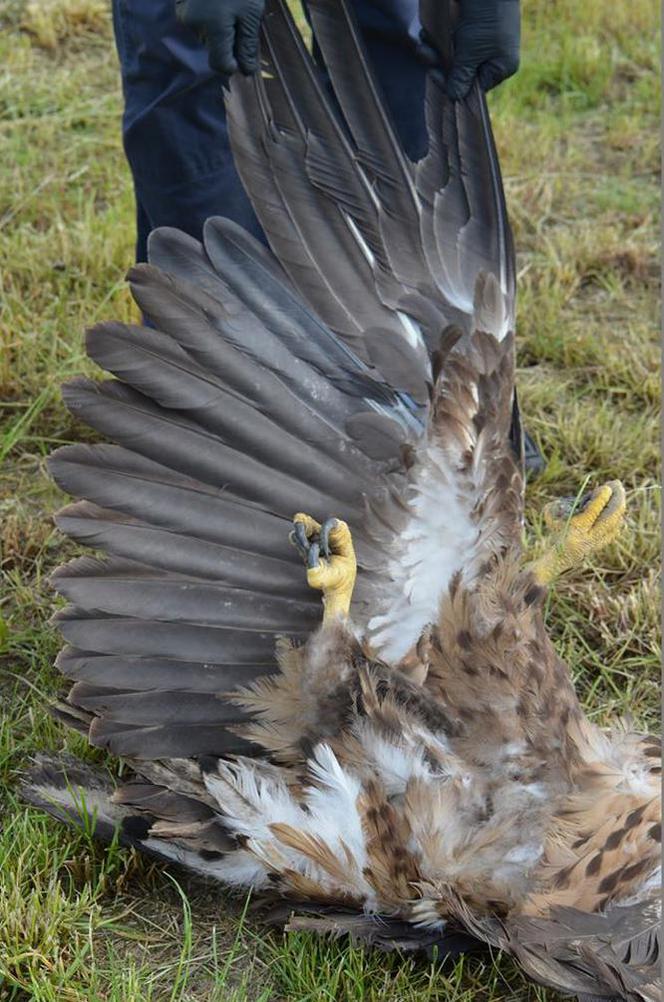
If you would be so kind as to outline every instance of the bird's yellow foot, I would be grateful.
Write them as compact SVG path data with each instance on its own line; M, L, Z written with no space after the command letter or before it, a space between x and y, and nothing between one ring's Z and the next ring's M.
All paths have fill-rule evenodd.
M336 619L344 619L348 616L356 575L356 559L350 531L346 522L336 518L329 518L322 525L305 513L296 513L293 518L294 526L289 538L304 558L307 568L307 581L310 587L322 591L324 608L324 624Z
M539 584L547 585L563 572L579 565L592 553L602 548L615 539L621 529L626 509L625 491L620 481L612 481L597 488L580 499L564 499L548 504L544 511L546 525L558 533L553 544L530 566Z

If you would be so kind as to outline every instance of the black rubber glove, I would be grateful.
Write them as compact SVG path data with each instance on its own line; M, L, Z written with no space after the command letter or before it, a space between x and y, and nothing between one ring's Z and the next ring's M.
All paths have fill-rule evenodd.
M259 64L258 53L259 30L264 8L264 0L175 0L176 16L182 23L196 32L207 45L210 68L221 74L230 75L238 70L247 76L256 73Z
M520 9L519 0L460 0L460 16L454 35L454 54L452 68L447 81L447 92L455 101L466 96L476 75L483 90L489 90L516 72L519 64L520 38Z

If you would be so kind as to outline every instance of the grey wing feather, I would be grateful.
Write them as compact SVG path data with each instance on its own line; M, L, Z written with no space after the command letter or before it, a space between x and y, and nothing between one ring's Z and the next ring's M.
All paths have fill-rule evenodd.
M307 599L310 591L303 586L301 570L293 561L264 555L249 533L244 540L237 534L234 546L224 546L205 538L191 536L99 508L88 502L77 502L60 511L55 518L57 526L70 537L92 548L165 571L221 582L227 586L271 594L287 594Z
M150 264L133 268L129 277L135 300L154 330L105 323L88 334L88 353L117 380L103 384L77 379L64 390L69 409L116 444L66 447L51 458L51 471L60 485L81 501L61 511L58 524L71 536L110 555L108 562L78 561L55 574L54 584L74 604L57 618L70 647L59 661L74 683L71 713L93 714L93 739L121 753L178 755L229 750L238 709L194 741L191 725L136 722L134 694L160 693L153 707L175 706L182 694L228 692L249 676L275 670L272 648L277 633L307 636L321 614L288 541L289 520L296 510L346 518L354 534L360 567L354 614L365 627L379 591L383 602L391 547L414 518L409 499L429 458L420 447L430 433L432 401L457 390L434 374L455 351L482 380L486 360L471 342L476 322L499 338L513 315L513 267L500 176L482 94L452 107L433 75L428 85L429 155L415 168L400 148L347 3L313 0L310 15L337 99L333 100L296 31L284 0L270 0L263 28L263 73L248 81L233 77L226 103L237 163L273 249L268 250L228 220L208 220L202 243L169 228L154 232L149 243ZM511 369L497 358L490 362L503 385L499 400L509 397ZM102 703L81 685L122 694ZM494 273L501 293L496 299L481 270ZM446 473L447 490L456 490L453 465ZM501 408L496 448L500 453L504 422ZM461 326L453 338L443 331L452 320ZM465 482L473 519L481 517ZM399 592L404 582L389 573L390 583ZM489 451L485 434L477 446L483 456ZM486 484L476 475L472 490L485 490Z
M220 675L223 669L223 684L228 690L247 685L257 677L269 674L272 666L272 653L265 662L260 661L260 651L256 656L255 663L226 665L210 663L185 661L176 657L149 657L94 654L71 647L65 647L59 654L56 665L65 677L73 681L79 681L102 686L111 678L114 686L124 690L136 692L163 689L171 691L201 692L208 694L217 691L220 685Z
M54 621L67 642L81 650L125 656L155 658L168 657L179 659L186 663L218 664L221 668L214 685L225 690L224 671L226 665L257 664L274 665L274 634L261 630L261 624L257 624L254 631L180 623L173 623L145 618L115 616L92 609L69 606L54 616Z

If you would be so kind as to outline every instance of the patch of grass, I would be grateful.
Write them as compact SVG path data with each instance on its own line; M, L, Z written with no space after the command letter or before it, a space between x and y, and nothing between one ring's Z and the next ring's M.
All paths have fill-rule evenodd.
M64 42L74 38L79 45L88 43L90 36L106 35L107 21L107 5L101 0L28 0L20 22L21 28L29 34L34 44L44 49L53 51Z
M60 382L74 373L94 371L83 355L82 329L99 319L135 317L122 279L133 255L133 198L120 140L121 99L107 5L96 0L5 1L0 11L0 450L3 462L0 492L0 811L0 1000L47 1002L202 1000L241 1002L345 1000L523 1002L556 997L527 983L509 961L468 959L449 968L419 960L368 953L300 934L273 935L243 915L243 904L175 871L170 873L123 849L104 850L83 834L68 831L19 803L15 782L33 750L61 747L103 762L103 757L52 721L42 707L60 684L52 663L60 642L48 622L56 604L46 582L53 567L76 551L54 531L49 515L63 500L45 474L45 458L56 445L81 437L58 397ZM628 711L645 727L657 725L660 634L658 616L659 494L658 429L658 76L657 7L653 0L621 0L617 3L533 0L525 5L522 71L490 97L518 251L520 392L526 423L550 461L546 474L528 490L528 516L535 545L543 536L540 509L551 497L576 493L588 472L596 481L619 476L628 488L631 515L623 536L592 570L561 581L549 602L548 619L560 652L572 666L586 706L598 722Z
M311 934L299 933L268 941L265 959L277 998L303 1002L379 1002L386 998L398 1002L489 1002L500 998L504 1002L536 1002L546 997L545 991L534 985L506 958L482 958L466 956L455 962L439 962L436 958L425 964L421 959L375 951L371 953L346 943L325 941Z

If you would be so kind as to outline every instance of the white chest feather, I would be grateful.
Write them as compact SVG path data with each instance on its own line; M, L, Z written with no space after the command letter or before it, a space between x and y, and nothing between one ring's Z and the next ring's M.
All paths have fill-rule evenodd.
M401 535L395 542L388 562L383 597L378 610L368 623L368 637L380 656L391 662L399 661L417 641L426 625L436 619L441 599L454 573L462 568L478 537L478 529L469 516L473 504L459 492L459 478L451 466L448 456L436 443L428 445L418 473L409 491L407 502L411 515Z

